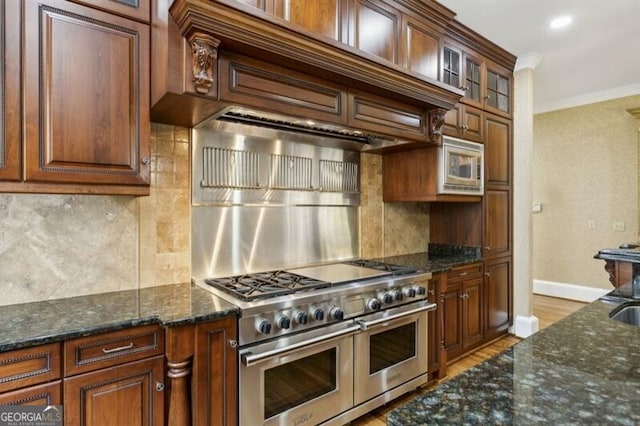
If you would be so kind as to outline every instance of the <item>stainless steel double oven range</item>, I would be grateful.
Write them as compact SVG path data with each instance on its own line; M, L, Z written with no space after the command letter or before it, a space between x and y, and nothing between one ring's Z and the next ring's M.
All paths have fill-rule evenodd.
M240 425L261 425L343 424L398 396L428 381L427 342L427 312L436 306L427 301L427 282L431 275L392 265L363 261L350 262L197 281L203 287L239 306L242 313L239 322L239 353Z
M428 381L427 312L436 308L427 299L429 274L408 267L359 259L359 201L360 152L334 148L332 141L318 140L317 134L311 143L301 135L213 122L193 131L192 271L195 284L239 307L238 333L239 425L341 425Z

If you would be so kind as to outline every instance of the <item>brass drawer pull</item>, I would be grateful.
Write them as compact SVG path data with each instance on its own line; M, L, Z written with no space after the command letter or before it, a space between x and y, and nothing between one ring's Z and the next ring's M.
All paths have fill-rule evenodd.
M465 276L469 273L467 272L463 272L459 273L459 276Z
M132 342L127 345L110 349L102 348L102 350L104 354L108 354L112 353L126 350L130 349L134 347L134 343Z

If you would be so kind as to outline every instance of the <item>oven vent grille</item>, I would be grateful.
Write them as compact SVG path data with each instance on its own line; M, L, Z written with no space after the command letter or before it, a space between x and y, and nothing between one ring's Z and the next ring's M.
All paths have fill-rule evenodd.
M359 192L358 177L358 164L349 162L323 160L319 160L319 176L321 190L324 192L346 192L355 193Z
M313 190L312 183L312 158L285 155L271 154L270 157L271 164L269 180L269 189L288 190Z
M209 147L203 147L203 166L201 186L211 188L260 189L259 178L259 154L255 152Z

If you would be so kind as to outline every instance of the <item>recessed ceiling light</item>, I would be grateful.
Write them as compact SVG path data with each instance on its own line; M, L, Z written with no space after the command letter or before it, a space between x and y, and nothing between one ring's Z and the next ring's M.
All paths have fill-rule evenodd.
M557 29L565 27L569 25L572 21L572 17L570 16L562 16L552 20L550 23L550 27L553 29Z

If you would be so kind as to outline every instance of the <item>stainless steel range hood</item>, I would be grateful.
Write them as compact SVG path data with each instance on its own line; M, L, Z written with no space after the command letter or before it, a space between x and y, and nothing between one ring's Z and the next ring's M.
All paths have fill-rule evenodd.
M378 150L393 146L397 146L414 142L391 137L386 135L375 134L354 128L297 117L238 106L232 106L225 109L208 120L209 124L213 120L257 126L274 130L299 134L298 139L302 142L317 145L329 146L361 151ZM209 126L205 122L204 126Z

